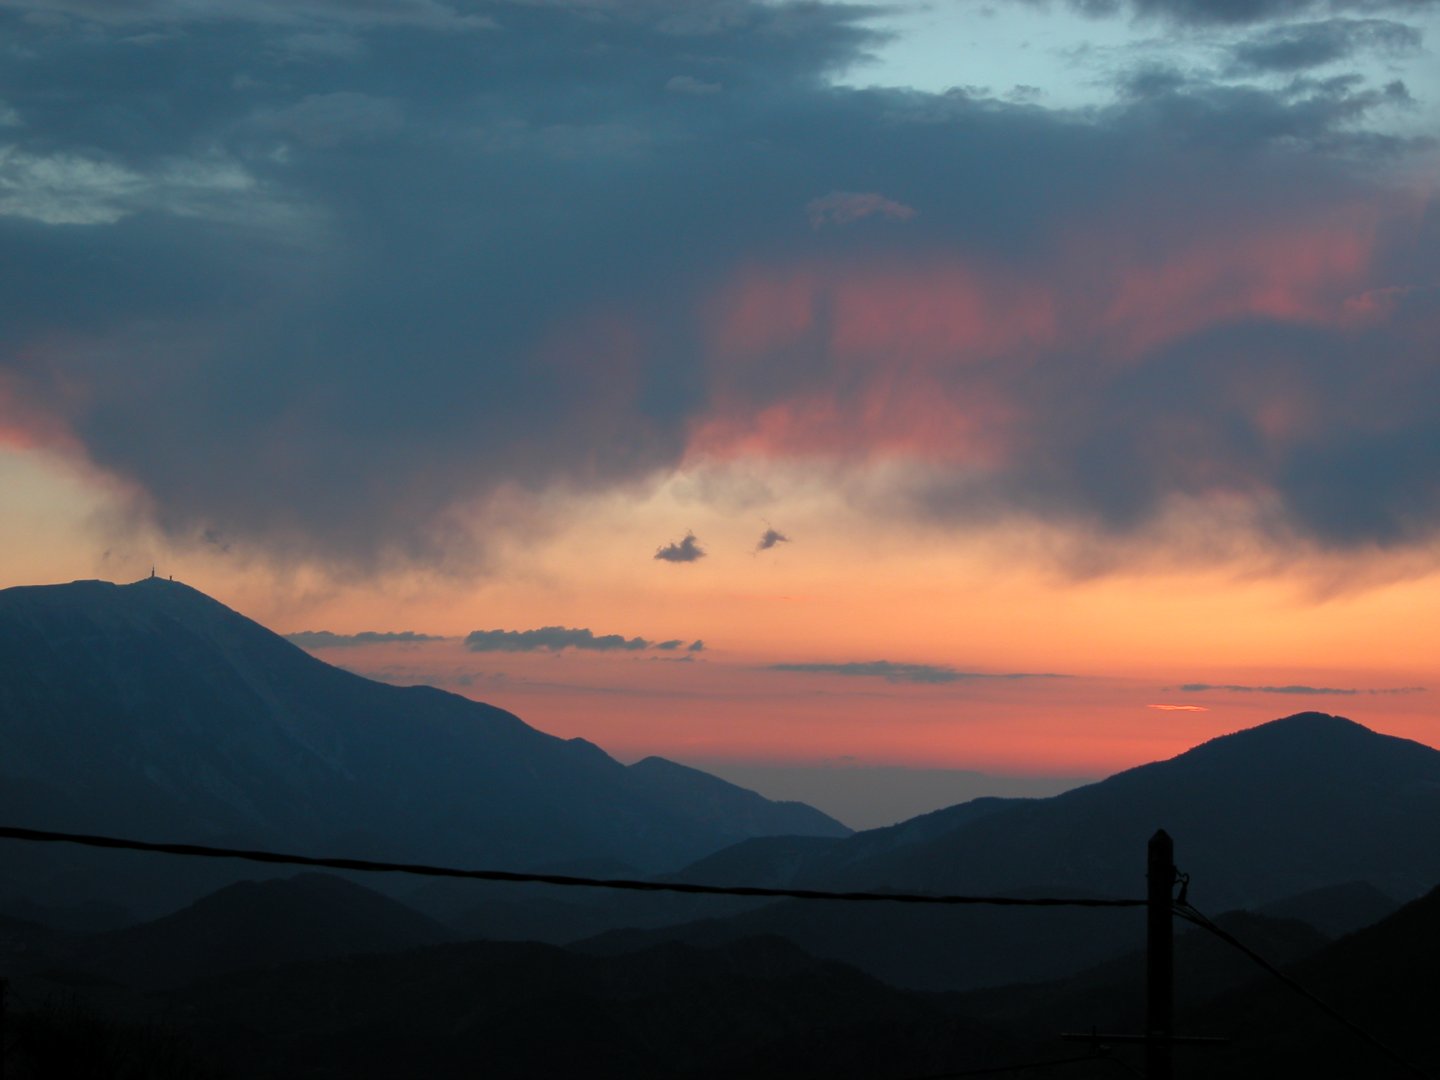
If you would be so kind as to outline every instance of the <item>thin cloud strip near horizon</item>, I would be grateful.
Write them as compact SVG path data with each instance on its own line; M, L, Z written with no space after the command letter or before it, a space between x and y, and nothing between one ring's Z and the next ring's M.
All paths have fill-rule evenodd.
M684 646L687 652L699 652L705 648L703 641L696 639L686 646L681 638L657 642L637 636L628 638L618 634L597 635L588 628L571 628L560 626L548 626L524 631L496 629L472 631L464 640L465 647L472 652L524 652L545 651L558 652L568 649L602 652L654 650L673 651Z
M1011 681L1027 679L1066 679L1074 676L1050 673L988 673L964 671L949 666L905 663L878 660L863 662L828 663L779 663L766 666L766 670L797 673L838 675L849 677L869 677L882 678L891 683L944 684L969 681L992 680Z
M1214 692L1275 694L1286 695L1341 695L1345 696L1368 695L1400 695L1426 692L1428 688L1421 686L1414 686L1383 688L1347 688L1317 687L1300 684L1278 686L1225 684L1188 683L1179 687L1180 691L1188 693Z
M350 634L339 634L324 630L318 631L307 630L281 635L288 641L304 649L345 648L382 644L413 644L452 640L444 636L406 631L367 631Z

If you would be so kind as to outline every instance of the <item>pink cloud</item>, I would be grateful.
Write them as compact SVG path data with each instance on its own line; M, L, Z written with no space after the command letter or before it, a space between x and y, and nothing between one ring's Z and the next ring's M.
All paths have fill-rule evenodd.
M1376 212L1352 210L1319 221L1195 231L1146 250L1137 239L1070 240L1024 272L954 256L746 267L705 302L711 406L692 426L691 449L706 453L910 453L980 466L999 465L1053 435L1035 426L1055 423L1034 396L1067 382L1080 392L1101 388L1117 369L1142 367L1166 347L1211 329L1256 320L1291 326L1351 327L1374 257ZM1242 368L1227 375L1217 369L1213 391L1269 441L1299 438L1323 419L1322 405L1291 372ZM1248 490L1213 453L1210 416L1156 416L1164 465L1190 489ZM1384 308L1377 300L1364 306L1371 319Z

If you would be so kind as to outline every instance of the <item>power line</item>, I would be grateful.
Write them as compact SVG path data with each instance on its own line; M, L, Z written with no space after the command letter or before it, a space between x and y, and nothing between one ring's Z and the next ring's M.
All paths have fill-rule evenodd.
M1431 1080L1431 1075L1355 1022L1345 1016L1292 977L1283 972L1233 935L1216 924L1189 903L1178 901L1172 906L1176 915L1209 932L1234 948L1334 1020L1411 1073L1426 1080Z
M652 892L856 902L885 902L918 904L1044 907L1128 908L1145 906L1146 900L1136 899L1079 897L1030 897L915 894L896 892L848 892L744 886L716 886L690 883L613 879L447 867L422 864L314 856L189 844L148 842L125 838L0 826L0 839L70 843L93 847L208 858L234 858L257 862L365 872L391 872L424 876Z

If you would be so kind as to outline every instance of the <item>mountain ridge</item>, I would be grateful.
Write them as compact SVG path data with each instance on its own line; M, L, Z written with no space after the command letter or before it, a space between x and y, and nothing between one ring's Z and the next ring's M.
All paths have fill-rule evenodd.
M1254 909L1314 890L1360 881L1397 901L1415 897L1440 881L1440 752L1421 743L1376 733L1347 719L1319 713L1302 713L1207 741L1181 754L1048 798L960 805L892 828L816 844L756 841L710 856L693 869L732 882L778 880L800 888L962 894L1145 896L1145 847L1154 829L1164 827L1174 837L1176 865L1190 876L1190 898L1206 910ZM1056 912L1018 917L1004 910L907 911L903 913L840 912L790 903L628 935L628 940L726 940L759 932L783 935L814 954L858 966L895 985L936 990L1059 977L1101 961L1133 940L1140 922L1128 912Z
M753 835L800 833L843 836L850 830L809 806L781 804L682 766L631 770L585 740L564 740L535 729L505 710L430 687L395 687L332 667L196 589L167 579L149 578L125 586L96 581L0 590L0 818L16 824L78 832L116 831L143 838L273 847L307 853L527 869L579 860L607 859L647 872L671 869ZM64 874L54 853L22 855L31 886Z

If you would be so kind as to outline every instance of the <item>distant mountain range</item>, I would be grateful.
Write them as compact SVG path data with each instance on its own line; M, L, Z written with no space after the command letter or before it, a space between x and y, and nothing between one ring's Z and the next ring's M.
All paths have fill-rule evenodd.
M0 820L22 825L366 857L498 867L629 873L721 884L784 885L845 890L1138 897L1144 893L1145 841L1158 826L1171 832L1193 903L1210 912L1241 908L1313 920L1331 933L1360 924L1440 883L1440 752L1327 714L1304 713L1213 740L1177 756L1048 799L981 799L856 835L802 804L774 803L703 773L655 758L625 768L588 742L551 738L504 711L432 689L384 686L325 664L186 585L152 579L122 587L94 581L0 591ZM943 909L676 898L438 883L403 891L383 885L458 936L587 941L589 954L610 955L676 942L715 947L757 935L782 936L817 957L850 963L898 987L953 990L1064 976L1114 958L1143 939L1139 911ZM116 926L115 902L152 918L246 875L246 868L113 853L87 853L6 842L0 912L62 928Z
M1204 910L1257 909L1329 886L1359 887L1408 901L1440 882L1440 752L1415 742L1378 734L1343 718L1308 712L1210 741L1169 761L1146 765L1048 799L977 800L893 826L835 840L754 839L698 862L675 876L719 884L753 883L829 889L1025 895L1144 896L1146 841L1158 826L1173 834L1178 867L1191 876L1189 899ZM1141 940L1142 918L1138 912L1064 909L1041 913L988 908L875 910L785 902L748 912L658 929L618 932L594 944L603 950L671 940L714 943L757 934L780 934L819 956L855 964L897 985L944 990L1054 977L1085 968Z
M126 586L93 581L0 590L0 821L40 828L263 847L289 851L518 869L599 864L636 873L672 869L749 837L777 834L845 836L850 830L808 805L773 801L704 773L653 757L626 768L586 740L552 738L503 710L435 689L384 685L328 665L187 585L153 577ZM161 860L7 847L0 902L74 905L95 898L155 912L236 876L233 867L186 868L184 886Z

